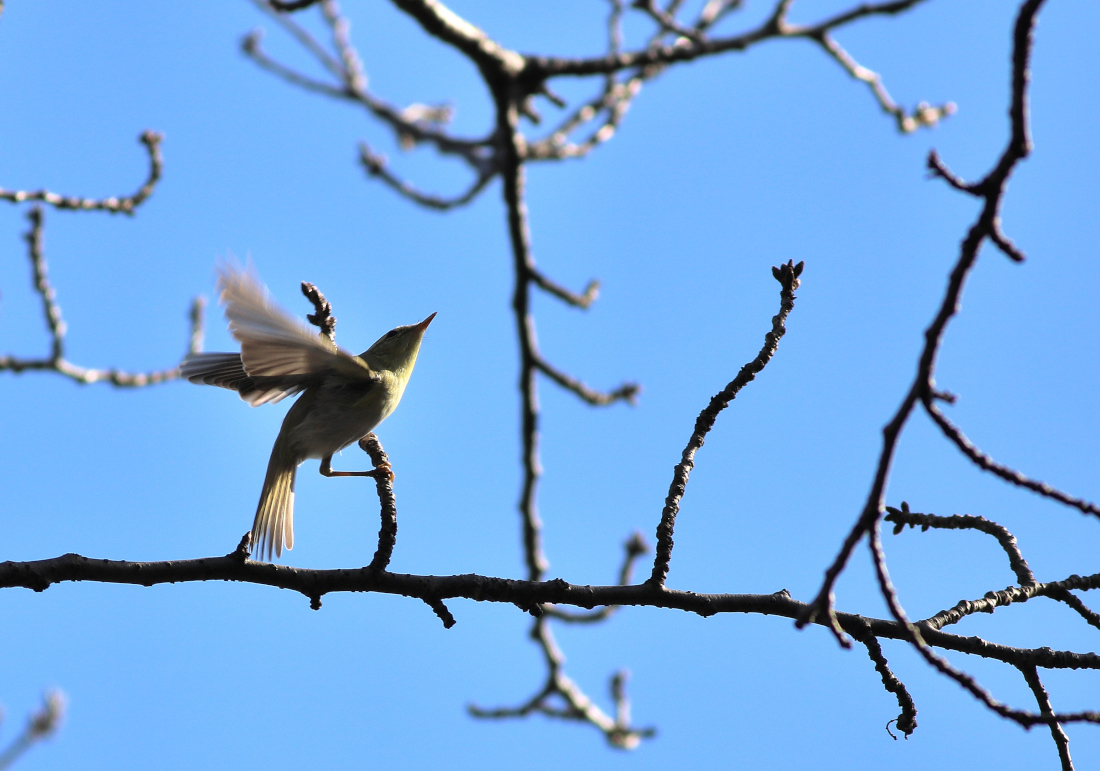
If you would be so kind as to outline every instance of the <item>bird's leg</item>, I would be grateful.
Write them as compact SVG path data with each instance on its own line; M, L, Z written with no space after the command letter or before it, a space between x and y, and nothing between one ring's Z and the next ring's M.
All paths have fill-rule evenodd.
M392 469L388 463L384 464L369 471L336 471L331 468L331 464L332 454L322 458L319 469L320 474L327 477L370 477L377 478L380 474L388 477L389 481L393 482L394 476Z

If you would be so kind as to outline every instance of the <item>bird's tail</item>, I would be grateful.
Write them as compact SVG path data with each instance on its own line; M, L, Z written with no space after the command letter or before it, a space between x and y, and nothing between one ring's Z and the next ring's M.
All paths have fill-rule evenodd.
M287 550L293 549L293 524L294 488L297 467L300 462L281 433L273 448L252 529L252 553L258 558L270 561L273 550L276 556L280 556L284 545Z

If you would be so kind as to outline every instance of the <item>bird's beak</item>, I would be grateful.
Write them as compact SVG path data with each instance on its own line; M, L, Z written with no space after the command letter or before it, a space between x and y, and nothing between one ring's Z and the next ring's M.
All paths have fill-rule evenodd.
M423 333L437 314L434 312L423 321L415 326L417 329Z

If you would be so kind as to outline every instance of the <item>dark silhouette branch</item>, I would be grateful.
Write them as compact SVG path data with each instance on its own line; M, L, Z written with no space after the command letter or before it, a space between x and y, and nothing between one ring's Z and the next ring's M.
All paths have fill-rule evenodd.
M1025 602L1032 597L1043 596L1065 603L1091 625L1100 629L1100 615L1088 608L1081 600L1071 593L1070 589L1088 590L1097 587L1092 577L1083 578L1075 575L1058 582L1038 583L1022 554L1015 538L1005 527L981 517L955 515L948 517L911 512L904 501L901 509L887 507L888 514L884 520L895 524L894 535L900 534L904 526L953 530L972 529L991 535L996 538L1008 556L1011 567L1020 585L996 592L987 592L984 598L974 601L961 601L952 608L941 612L921 623L939 629L976 612L992 613L996 608L1018 602Z
M792 598L785 590L771 594L708 594L653 587L649 582L625 586L574 585L558 578L550 581L527 581L470 574L442 576L410 575L364 568L315 570L242 559L238 550L226 556L161 562L134 562L88 558L77 554L26 562L0 562L0 589L20 587L43 592L56 583L79 581L144 586L201 581L235 581L295 591L307 599L337 592L379 592L423 600L460 598L478 601L505 603L527 608L548 604L565 605L590 609L605 605L655 607L681 610L706 617L724 613L748 613L797 618L809 605ZM943 632L922 624L920 629L928 645L1014 665L1022 664L1051 669L1100 669L1100 653L1056 651L1046 647L1027 649ZM838 624L855 635L867 632L880 639L908 640L906 628L896 620L871 618L855 614L837 612ZM1069 722L1096 721L1092 718L1079 717ZM1100 582L1100 573L1091 579Z
M883 443L871 489L859 518L847 536L837 556L826 571L825 579L816 598L798 622L800 628L820 614L830 616L834 602L834 585L855 547L864 536L873 537L884 511L886 487L901 432L919 401L928 406L936 396L934 373L936 359L948 324L957 312L964 285L977 259L982 242L992 235L1008 179L1016 165L1028 155L1031 147L1027 122L1027 90L1029 59L1032 47L1032 32L1036 17L1043 0L1028 0L1020 8L1013 36L1012 94L1010 112L1011 136L1007 146L991 172L979 183L967 185L948 173L939 174L952 181L952 186L981 197L985 204L964 240L938 312L925 333L925 343L919 361L917 373L897 412L883 430ZM839 641L846 646L850 644L837 624L830 624ZM930 167L937 171L943 167L934 153L929 156ZM888 583L880 574L880 586L886 595Z
M969 184L951 173L934 152L929 155L929 168L956 189L982 199L983 208L965 238L937 316L925 334L926 341L915 378L904 401L884 431L884 439L873 486L862 513L828 571L818 595L797 620L798 627L825 619L842 644L849 644L834 611L834 584L856 544L866 534L880 592L907 639L930 666L956 682L993 712L1026 728L1039 723L1050 725L1064 768L1072 768L1066 736L1059 724L1070 722L1098 722L1100 714L1092 712L1061 714L1054 713L1039 678L1030 665L1017 666L1028 681L1039 704L1040 714L1015 709L999 701L970 675L958 669L933 650L929 635L936 629L979 609L991 611L998 605L1043 593L1067 603L1091 623L1097 617L1069 592L1070 585L1037 585L1013 538L1007 531L975 518L947 520L938 518L914 522L907 506L890 512L899 528L904 524L976 527L994 535L1001 542L1022 585L999 593L987 593L986 602L962 603L922 624L910 622L889 576L879 534L886 486L900 433L919 401L942 429L977 467L996 473L1011 482L1088 513L1097 513L1094 506L1031 480L992 461L971 444L939 411L936 400L954 401L954 397L935 388L934 364L949 321L957 312L965 280L976 261L982 242L987 238L1016 262L1023 262L1023 255L1003 234L998 216L1006 184L1015 166L1031 152L1027 117L1027 87L1035 21L1043 0L1025 0L1019 11L1013 35L1012 97L1010 110L1011 132L1010 142L989 174L980 182Z
M941 673L955 681L993 712L1026 728L1053 720L1063 723L1080 722L1100 723L1100 712L1089 711L1046 716L1012 708L997 700L971 676L955 667L933 650L934 643L925 638L931 629L919 628L908 619L889 576L881 543L879 523L876 522L869 536L871 554L881 593L887 604L905 639L915 647L925 661Z
M569 623L596 623L606 620L618 610L618 606L605 606L601 608L585 612L566 611L551 605L541 607L542 612L549 617ZM651 549L640 532L636 532L623 544L624 550L624 558L619 574L618 586L630 585L632 578L634 565L639 558Z
M1034 666L1021 666L1019 669L1033 693L1040 709L1040 713L1047 718L1051 733L1057 747L1062 771L1073 771L1074 768L1069 750L1069 739L1061 725L1055 718L1048 694Z
M314 307L315 311L313 314L307 314L307 320L313 325L318 327L321 334L331 342L335 343L335 328L337 321L336 317L332 316L332 306L321 291L312 283L304 281L301 284L301 291Z
M384 571L388 565L396 542L397 526L397 513L392 473L379 473L374 475L376 483L376 490L380 503L381 524L378 536L378 546L369 568L376 571ZM377 435L370 433L359 441L359 445L369 456L375 469L390 470L389 458L383 449ZM454 624L453 617L447 624L447 618L440 612L440 608L445 609L437 599L438 605L431 605L448 627Z
M868 654L881 678L885 689L896 696L901 711L897 718L892 721L907 738L913 733L918 725L916 719L917 710L912 697L905 686L890 668L877 639L873 636L867 634L861 641L866 647ZM887 723L887 732L896 740Z
M906 525L914 527L955 530L970 529L985 533L996 538L1009 559L1010 566L1021 586L1036 586L1036 581L1034 575L1020 551L1016 538L1004 527L983 517L960 515L948 517L911 512L907 503L903 501L901 508L885 507L888 513L884 520L895 524L894 535L899 534Z
M983 598L971 601L965 600L959 602L953 608L942 611L919 623L937 629L960 621L967 616L977 612L992 613L997 608L1020 602L1025 602L1034 597L1048 597L1065 603L1081 615L1089 624L1100 628L1100 617L1086 607L1075 597L1068 592L1072 589L1086 591L1100 587L1100 574L1081 577L1075 574L1061 581L1034 584L1029 586L1012 586L1000 591L989 591Z
M779 313L772 318L772 328L765 336L764 345L754 359L743 366L736 377L720 392L713 397L707 407L699 414L692 434L682 454L681 461L674 468L674 474L657 531L656 557L649 583L656 587L663 587L670 567L675 521L694 461L695 454L702 445L721 411L725 409L745 385L753 381L772 358L785 331L786 319L792 309L804 264L800 262L796 265L791 261L778 267L773 267L773 275L781 285Z
M938 408L931 397L924 397L923 403L926 410L947 438L975 465L1017 486L1025 488L1038 494L1079 510L1084 513L1100 517L1100 507L1090 502L1069 495L1046 483L1031 479L1011 468L998 463L972 443Z

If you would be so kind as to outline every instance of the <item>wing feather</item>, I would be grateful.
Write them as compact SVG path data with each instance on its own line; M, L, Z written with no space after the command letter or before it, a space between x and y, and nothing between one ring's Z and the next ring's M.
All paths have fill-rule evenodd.
M181 364L181 375L192 383L213 385L237 391L242 399L254 407L269 403L276 403L305 389L308 385L309 378L304 376L266 377L250 377L245 370L241 355L236 353L195 353L187 356Z
M218 285L231 333L241 344L241 358L246 374L253 378L318 375L324 373L337 373L352 381L376 380L376 375L362 360L339 349L325 338L313 332L277 305L255 275L229 263L220 266Z

